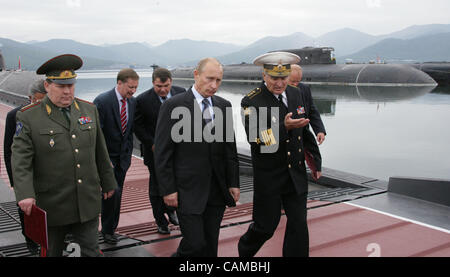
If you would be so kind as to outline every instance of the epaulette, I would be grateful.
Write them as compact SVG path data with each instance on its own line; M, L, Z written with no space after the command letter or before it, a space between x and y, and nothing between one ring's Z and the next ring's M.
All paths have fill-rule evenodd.
M95 104L93 103L83 99L77 98L75 98L76 100L82 102L87 103L93 105Z
M41 104L41 103L39 100L38 102L32 103L21 108L20 111L23 112L31 108Z
M247 94L247 98L248 97L251 99L257 95L261 93L262 89L261 91L261 88L255 88L255 89L251 91L251 92Z

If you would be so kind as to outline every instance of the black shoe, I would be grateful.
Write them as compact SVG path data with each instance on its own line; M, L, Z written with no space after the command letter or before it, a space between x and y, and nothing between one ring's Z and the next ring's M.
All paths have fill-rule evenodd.
M102 233L104 240L107 244L113 244L113 245L117 244L119 240L117 236L118 235L112 234L108 234Z
M170 234L170 230L169 230L168 226L158 226L157 231L159 232L157 233L164 234Z
M179 221L175 211L170 212L168 214L170 224L171 223L176 226L180 225L179 224Z

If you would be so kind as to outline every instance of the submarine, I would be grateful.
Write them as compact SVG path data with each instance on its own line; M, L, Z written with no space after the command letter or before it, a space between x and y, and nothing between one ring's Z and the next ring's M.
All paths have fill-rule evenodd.
M333 54L334 48L330 47L305 47L300 49L275 50L297 54L301 59L300 64L303 69L303 78L302 82L311 85L336 85L359 86L392 86L396 87L403 86L429 86L433 87L437 86L436 81L426 73L409 65L397 64L337 64ZM224 65L223 82L242 82L257 83L262 81L262 68L251 64L241 63L243 64ZM184 67L171 70L173 79L192 79L194 67Z
M14 70L7 70L2 52L0 51L0 100L5 103L15 106L25 104L29 102L28 97L29 90L31 85L37 80L44 78L38 75L34 72L30 71Z
M422 63L418 63L410 64L410 66L418 69L426 73L432 77L440 86L450 86L450 62L426 62Z

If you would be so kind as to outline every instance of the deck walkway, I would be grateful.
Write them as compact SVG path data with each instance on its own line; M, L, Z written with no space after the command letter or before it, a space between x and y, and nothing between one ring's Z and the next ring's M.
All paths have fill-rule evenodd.
M443 225L435 226L414 220L415 214L404 214L401 207L396 208L396 214L389 211L379 211L374 203L366 203L372 199L378 199L377 204L390 199L417 206L417 200L398 196L384 191L377 181L368 178L369 182L377 185L357 188L345 187L318 189L310 192L308 203L308 221L310 236L310 257L352 257L389 256L412 257L417 256L450 257L450 227L444 225L450 214L450 207L442 206L430 203L418 202L442 216ZM131 167L125 180L120 221L118 231L122 238L116 246L108 245L99 237L105 256L152 257L169 257L176 249L181 238L181 233L177 227L170 225L172 231L170 235L158 235L148 198L148 185L149 173L141 158L133 157ZM29 256L22 237L13 193L9 186L6 170L2 161L0 176L0 256ZM236 207L226 209L219 240L219 257L237 257L237 243L241 235L245 233L252 219L251 186L251 178L242 174L241 180L246 188L241 201ZM262 257L279 257L283 253L281 248L286 224L286 217L282 215L280 223L274 235L256 255ZM3 157L3 133L6 114L11 108L0 103L0 153ZM337 175L335 171L330 170L328 176Z

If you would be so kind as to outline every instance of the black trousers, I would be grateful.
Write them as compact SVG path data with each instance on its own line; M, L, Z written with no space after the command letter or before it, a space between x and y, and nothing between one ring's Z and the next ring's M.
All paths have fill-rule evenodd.
M218 241L220 229L220 225L225 211L225 205L210 205L208 204L203 214L185 214L177 212L181 230L183 237L177 250L176 255L178 257L217 257L218 247Z
M169 207L164 203L163 196L160 195L156 175L156 171L154 167L154 162L147 166L150 173L149 184L149 198L152 208L153 215L158 226L168 226L169 222L168 221L164 214L176 211L174 208Z
M102 228L101 233L113 235L117 228L119 221L120 216L121 202L123 186L126 174L126 170L121 169L119 164L114 167L114 171L116 182L117 180L118 187L115 191L113 196L111 198L104 200L102 194L102 207L101 222Z
M284 237L283 250L283 257L309 257L309 236L307 224L307 211L306 207L307 197L307 192L300 194L293 192L279 195L262 195L254 194L253 222L248 230L240 239L238 245L239 257L253 257L259 250L266 241L272 237L279 223L281 215L281 208L284 207L287 219L287 224Z
M153 215L158 226L165 227L163 226L167 227L169 223L169 222L165 216L166 212L168 214L175 211L175 210L171 208L166 206L165 204L162 196L159 196L149 195L149 197L152 208Z

